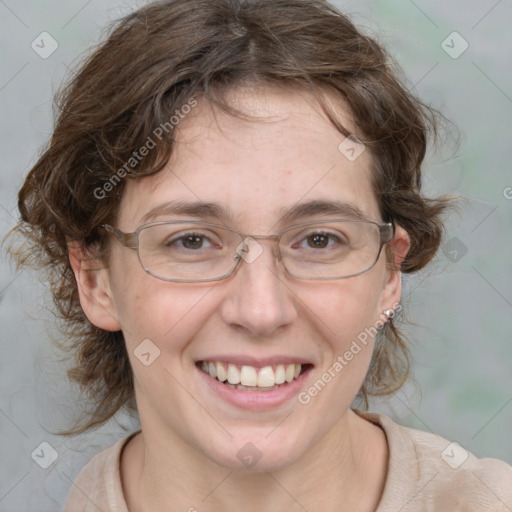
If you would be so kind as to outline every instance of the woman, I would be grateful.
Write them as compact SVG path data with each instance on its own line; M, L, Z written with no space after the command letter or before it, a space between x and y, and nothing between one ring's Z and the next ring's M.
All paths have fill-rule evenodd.
M395 323L401 308L401 272L417 272L431 260L439 247L447 198L427 199L421 195L421 168L429 133L435 132L435 114L401 86L379 44L358 32L347 18L322 0L234 1L176 0L151 4L124 19L77 73L61 98L61 110L50 145L30 173L18 196L22 220L18 229L29 236L40 261L53 271L53 291L57 306L71 329L77 364L71 375L95 401L97 407L74 432L101 425L123 407L136 409L142 428L93 458L74 481L65 510L199 510L327 510L346 511L509 510L512 506L512 469L500 460L476 458L459 446L434 435L401 427L384 416L350 409L355 397L394 393L408 377L407 346Z

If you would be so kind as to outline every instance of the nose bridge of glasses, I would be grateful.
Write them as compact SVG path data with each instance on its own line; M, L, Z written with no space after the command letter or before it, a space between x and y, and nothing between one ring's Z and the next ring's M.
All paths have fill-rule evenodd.
M277 261L281 260L280 250L278 245L279 239L279 235L262 235L240 234L243 239L236 250L237 255L239 256L248 263L254 262L265 250L263 245L270 245L261 243L259 242L269 241L271 242L272 252Z

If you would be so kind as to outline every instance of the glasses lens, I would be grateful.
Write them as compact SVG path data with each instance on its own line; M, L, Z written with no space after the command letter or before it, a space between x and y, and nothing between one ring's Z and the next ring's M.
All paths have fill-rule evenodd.
M229 230L214 225L185 222L181 223L155 224L142 229L139 234L139 258L145 270L151 274L162 279L192 281L215 279L223 276L231 271L236 264L235 249L242 240L240 236Z
M280 249L284 265L291 274L300 278L323 279L329 279L346 277L358 274L370 269L376 263L380 250L380 231L378 225L369 222L359 221L337 221L333 222L325 222L292 228L284 232L281 238Z
M139 233L139 258L144 269L154 276L165 280L190 282L220 279L230 274L239 260L239 248L243 246L243 236L223 227L205 223L183 222L172 222L152 225L143 228ZM328 221L292 227L283 232L280 239L280 252L283 263L288 272L297 278L312 279L332 279L353 276L369 270L376 263L381 246L379 225L365 221Z

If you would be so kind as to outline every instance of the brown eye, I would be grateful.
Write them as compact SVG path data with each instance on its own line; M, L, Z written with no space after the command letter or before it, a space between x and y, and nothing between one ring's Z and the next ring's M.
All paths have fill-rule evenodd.
M203 243L203 238L202 236L193 234L182 238L182 244L185 248L190 249L197 249L202 247Z
M321 234L314 234L307 237L307 242L310 247L315 248L324 248L328 245L329 241L329 235Z
M190 232L192 233L185 233L180 236L175 237L167 239L164 244L167 249L174 249L189 250L193 251L203 249L207 249L212 247L212 243L208 237L203 234Z

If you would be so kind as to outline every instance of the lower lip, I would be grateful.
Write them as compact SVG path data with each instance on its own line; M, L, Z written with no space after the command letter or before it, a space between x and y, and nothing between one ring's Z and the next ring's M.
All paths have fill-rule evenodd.
M312 368L307 369L296 379L289 383L281 385L276 389L271 391L246 391L233 388L212 377L200 369L196 365L196 369L209 387L213 390L215 394L225 401L239 408L250 410L267 410L278 407L289 400L297 396L304 384L306 378Z

